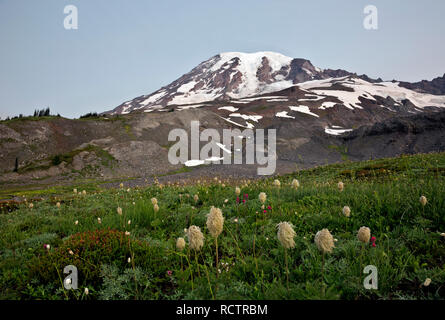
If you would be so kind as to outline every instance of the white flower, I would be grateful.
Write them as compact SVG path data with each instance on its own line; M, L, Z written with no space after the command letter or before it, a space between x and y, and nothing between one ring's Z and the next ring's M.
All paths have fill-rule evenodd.
M72 255L75 253L71 250L69 250L69 254Z
M130 263L131 263L131 257L128 257L127 262Z
M129 236L130 234L129 230L128 232L127 230L125 233L126 236Z
M131 220L128 220L127 224L130 225L131 225Z
M430 285L432 280L430 278L426 278L426 280L425 280L423 285L426 287Z
M99 216L97 219L99 224L103 223L102 222L101 218Z
M79 223L77 219L75 222L75 225L79 225L77 224Z
M89 289L86 287L84 291L85 295L88 295L89 293Z

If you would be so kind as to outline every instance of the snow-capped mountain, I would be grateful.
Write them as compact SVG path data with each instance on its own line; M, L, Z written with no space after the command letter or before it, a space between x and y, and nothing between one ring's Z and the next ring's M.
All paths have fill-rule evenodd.
M445 96L440 94L445 94L445 77L416 83L400 82L385 82L380 79L375 80L363 75L359 75L343 70L321 69L314 66L308 59L291 58L278 53L270 52L243 53L237 52L228 52L219 54L203 62L186 74L164 87L148 95L141 96L125 102L107 113L116 114L127 114L134 111L150 112L154 111L181 110L208 106L220 103L227 104L236 109L245 104L266 103L273 105L292 102L291 107L308 107L306 102L310 102L312 108L323 110L338 104L348 109L363 109L366 105L378 106L394 111L401 111L413 113L422 111L424 107L440 108L445 107ZM278 116L288 116L282 109ZM296 90L302 94L297 95Z
M189 72L170 84L156 91L149 95L145 95L126 102L114 109L111 113L118 113L125 114L135 110L141 110L150 111L162 108L169 105L186 105L218 100L228 100L277 91L290 87L298 83L316 79L324 79L334 76L342 76L351 74L342 70L322 70L313 66L309 60L301 59L294 59L275 52L262 52L250 53L228 52L219 54L200 64Z

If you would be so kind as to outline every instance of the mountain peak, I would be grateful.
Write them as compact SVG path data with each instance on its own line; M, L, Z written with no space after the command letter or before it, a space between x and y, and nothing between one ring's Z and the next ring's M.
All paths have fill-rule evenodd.
M216 55L200 64L189 72L170 84L149 95L145 95L124 103L112 111L112 113L128 113L134 110L143 109L148 112L153 110L160 109L168 105L174 105L195 104L209 101L242 98L285 89L301 82L325 78L321 69L314 67L309 60L299 58L295 59L276 52L262 51L253 53L233 52L224 52Z

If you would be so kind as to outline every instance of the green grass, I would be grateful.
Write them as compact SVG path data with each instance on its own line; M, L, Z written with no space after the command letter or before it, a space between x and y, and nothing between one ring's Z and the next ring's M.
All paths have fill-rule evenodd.
M280 177L281 188L272 187L272 178L250 182L221 180L224 186L210 178L199 185L150 187L132 190L91 188L84 196L76 195L67 187L40 191L46 200L34 203L33 209L24 204L13 212L0 214L0 299L342 299L443 299L445 295L445 238L439 234L445 232L445 153L432 153L398 158L323 166ZM175 248L176 239L184 236L184 229L193 224L199 226L205 235L204 247L197 255L187 250L180 254ZM223 232L218 239L219 262L225 264L215 267L215 247L206 225L206 216L212 205L222 209L225 220ZM291 221L296 231L295 248L288 250L289 284L287 289L284 251L276 237L276 225L282 221ZM322 256L314 243L315 232L327 227L336 240L333 252L325 256L324 275L322 279ZM63 290L63 266L74 264L79 269L79 291ZM368 264L378 268L378 290L365 290L363 269ZM361 226L368 226L376 240L376 247L367 244L363 249L355 234ZM246 204L236 204L235 185L241 186L241 198L248 193ZM267 194L266 206L273 208L264 213L258 198L260 191ZM351 207L351 215L348 219L341 214L344 205ZM294 177L302 184L297 191L289 186ZM160 211L154 212L151 197L157 197ZM420 195L426 195L428 202L424 208L419 201ZM343 193L336 188L339 180L346 184ZM433 280L428 287L422 285L427 277ZM42 247L50 243L51 248L48 252ZM82 292L86 286L89 290L88 297ZM200 195L197 203L192 199L195 194ZM118 215L116 209L122 207L123 215ZM55 205L58 200L62 203L59 209Z

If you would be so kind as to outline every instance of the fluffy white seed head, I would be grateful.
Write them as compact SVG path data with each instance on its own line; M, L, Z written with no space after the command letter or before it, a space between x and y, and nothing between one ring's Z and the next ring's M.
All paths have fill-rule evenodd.
M210 212L207 216L207 227L210 233L213 237L218 237L222 231L223 230L224 218L221 209L217 208L216 208L212 206L210 210Z
M295 243L294 238L296 234L294 230L292 225L288 222L280 222L277 226L278 230L277 235L278 239L283 247L286 249L290 249L295 247Z
M343 209L343 215L347 217L351 217L350 216L351 211L349 206L344 206Z
M264 204L266 200L267 196L266 193L262 192L259 194L259 198L260 202Z
M274 186L279 188L281 185L280 181L277 179L275 180L274 180L273 184Z
M117 207L117 211L118 215L122 215L122 208L121 207Z
M292 183L292 187L296 189L300 186L300 184L298 180L297 179L293 179Z
M421 196L419 200L422 205L425 206L427 203L427 198L425 196Z
M358 232L357 237L359 241L363 242L364 243L369 243L371 235L370 228L363 226L358 230Z
M314 241L318 248L322 253L330 253L335 246L334 243L334 239L332 235L329 231L329 230L325 228L319 231L318 231L316 235L315 236Z
M61 206L60 202L57 202L56 205L57 208L60 208Z
M157 198L153 197L152 199L151 197L151 201L153 206L158 203Z
M430 285L432 280L430 278L426 278L423 285L426 287Z
M236 187L235 189L235 193L238 197L240 195L241 191L242 190L238 187Z
M176 248L180 251L181 251L185 248L186 244L185 240L183 239L185 238L179 237L176 242Z
M198 226L192 225L187 230L187 236L189 243L190 248L193 250L198 251L203 247L204 241L204 236L201 230Z
M339 191L343 191L344 189L344 183L340 181L341 182L338 182L337 186L339 190Z

